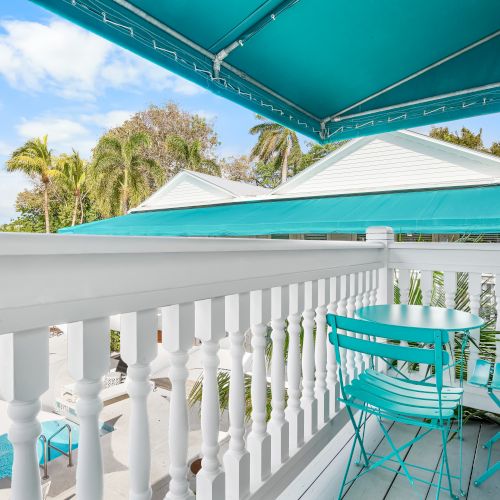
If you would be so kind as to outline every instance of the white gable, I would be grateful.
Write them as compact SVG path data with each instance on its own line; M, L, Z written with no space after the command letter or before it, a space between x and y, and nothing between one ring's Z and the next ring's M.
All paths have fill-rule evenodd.
M229 202L249 196L252 197L268 193L270 190L240 182L232 181L196 172L187 171L183 171L175 176L153 195L132 211L153 210L166 208L187 207Z
M273 191L272 196L291 196L372 192L443 187L492 184L500 182L500 159L428 138L419 134L408 132L396 132L355 140L329 155L283 185Z

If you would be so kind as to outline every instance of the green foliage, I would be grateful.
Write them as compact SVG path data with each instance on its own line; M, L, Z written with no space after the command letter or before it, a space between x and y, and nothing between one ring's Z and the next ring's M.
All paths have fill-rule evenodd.
M219 369L217 375L217 382L220 401L220 406L221 410L227 410L229 406L230 372L230 370ZM251 384L252 378L250 374L245 374L244 379L245 418L248 422L251 418L252 409L251 394ZM188 397L188 405L193 406L197 403L201 403L203 390L203 378L201 375L196 381ZM271 410L271 389L270 384L267 384L266 420L270 420Z
M438 139L475 150L500 156L500 142L493 143L490 148L484 146L482 138L482 129L476 134L467 128L463 126L459 133L458 131L452 132L446 127L432 127L429 136L433 138Z
M15 150L7 162L7 171L20 171L31 177L41 188L43 195L43 204L45 232L50 233L49 203L48 192L50 181L56 172L53 166L53 156L52 151L48 146L48 137L46 135L41 138L36 138L28 140L25 144Z
M120 332L115 330L110 330L110 351L113 352L120 352Z
M102 136L94 150L92 166L91 184L95 195L95 201L101 212L108 217L127 213L130 208L141 202L164 182L164 172L155 160L145 157L144 148L150 144L151 138L144 132L136 132L127 137L121 138L109 134Z
M182 166L186 169L211 175L219 176L221 172L219 166L214 159L206 157L203 153L202 142L197 139L189 141L178 135L171 135L166 138L166 143L167 149Z
M307 144L309 148L307 152L302 155L299 163L297 167L294 171L294 175L320 160L334 151L338 149L342 146L348 142L346 141L343 141L335 143L331 143L323 145L311 142Z
M262 122L254 126L250 130L250 134L258 136L257 142L253 148L250 155L250 160L258 160L262 163L267 165L269 169L274 168L274 176L279 171L281 184L287 181L290 167L292 168L300 162L302 154L297 134L293 131L279 124L270 121L258 115L256 118ZM273 176L269 170L264 177L269 180Z

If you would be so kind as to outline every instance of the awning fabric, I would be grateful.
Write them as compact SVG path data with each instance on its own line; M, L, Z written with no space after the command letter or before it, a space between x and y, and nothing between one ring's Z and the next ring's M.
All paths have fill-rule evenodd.
M445 0L402 2L391 0L191 0L162 1L154 0L32 0L72 21L204 87L320 142L327 142L500 111L500 2L496 0Z
M175 209L133 213L119 217L62 229L62 233L108 235L161 236L245 236L289 234L362 233L370 226L390 226L398 233L500 233L500 186L470 188L388 193L240 203L184 209Z

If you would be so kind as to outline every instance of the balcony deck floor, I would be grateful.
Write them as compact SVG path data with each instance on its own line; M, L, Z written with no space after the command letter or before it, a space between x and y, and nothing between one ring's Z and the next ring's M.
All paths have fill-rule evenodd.
M280 500L300 499L305 500L336 500L347 462L353 437L349 423L317 456L279 497ZM500 473L492 477L479 487L473 486L473 481L486 469L487 451L481 446L499 430L497 425L485 423L469 422L464 426L463 477L463 488L468 500L480 500L500 498ZM412 488L405 476L382 468L378 468L360 477L350 484L345 493L343 498L347 500L397 500L430 499L435 498L436 489L422 483ZM430 468L434 468L440 459L442 451L439 435L433 432L406 450L405 461ZM383 455L388 454L389 444L382 437L382 433L375 419L371 417L367 424L365 440L368 450ZM402 445L422 430L417 427L393 424L390 430L390 435L396 445ZM457 470L459 440L455 438L449 443L448 448L452 470ZM500 446L497 445L492 454L492 463L500 459ZM350 480L361 470L353 464L350 471ZM431 473L420 472L417 476L430 481ZM440 498L449 498L448 492L443 492ZM454 490L459 482L454 481Z

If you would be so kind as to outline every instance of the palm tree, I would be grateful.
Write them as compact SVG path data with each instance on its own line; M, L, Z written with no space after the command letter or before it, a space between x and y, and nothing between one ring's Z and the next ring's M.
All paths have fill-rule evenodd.
M164 179L164 171L155 161L146 157L143 150L152 143L148 134L141 132L135 132L124 138L108 135L103 136L99 141L94 151L94 161L92 167L92 182L94 186L97 202L105 215L126 214L130 207L143 201L155 187L162 183Z
M74 150L71 155L61 155L57 161L57 173L56 178L63 188L74 197L74 202L72 216L72 226L76 225L76 220L79 206L81 212L80 221L83 222L83 200L84 192L87 176L87 162L80 158L79 153Z
M250 129L250 134L259 136L257 142L253 148L250 155L251 160L257 159L265 163L273 163L281 166L281 183L287 182L288 175L289 163L299 161L302 154L297 135L295 132L279 124L267 120L257 114L257 118L263 122L256 125Z
M56 171L53 166L53 159L52 150L48 148L48 137L46 135L41 138L30 139L23 145L14 151L7 163L7 171L21 171L38 181L41 182L44 200L45 229L46 233L50 233L49 207L48 190L50 182Z
M179 162L187 169L212 175L220 175L220 168L214 160L205 157L202 153L202 142L196 139L189 142L182 137L177 135L172 135L167 137L166 142L166 147Z

